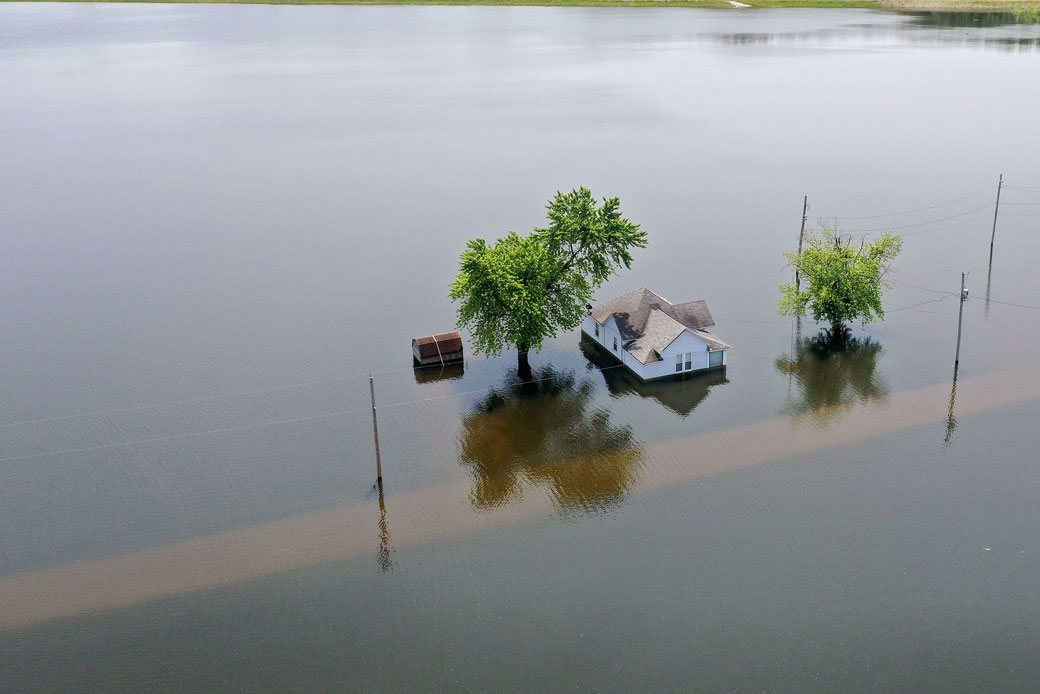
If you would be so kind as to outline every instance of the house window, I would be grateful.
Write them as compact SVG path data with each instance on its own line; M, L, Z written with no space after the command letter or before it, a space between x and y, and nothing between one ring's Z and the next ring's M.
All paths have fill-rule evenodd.
M597 322L594 327L595 337L599 337L600 336L600 332L599 325Z
M615 352L616 352L618 348L618 344L617 337L613 337L613 348Z
M685 355L685 370L692 370L692 353L688 351Z
M681 372L683 364L682 358L682 354L677 354L676 357L675 372Z

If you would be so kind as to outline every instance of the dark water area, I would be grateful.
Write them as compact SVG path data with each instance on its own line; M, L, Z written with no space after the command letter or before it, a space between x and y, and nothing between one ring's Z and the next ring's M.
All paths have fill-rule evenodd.
M313 7L0 3L0 644L0 691L86 691L1029 691L1040 678L1040 575L1036 344L1040 336L1040 170L1035 133L1040 114L1040 25L1001 15L901 15L864 11L425 7ZM624 213L649 233L649 247L597 293L602 301L644 285L675 302L705 298L730 351L727 370L642 383L574 330L532 355L536 387L517 384L515 352L449 366L411 369L410 339L454 328L447 290L466 240L542 226L547 198L580 185L621 198ZM775 307L808 193L808 227L903 235L882 322L854 329L842 350L830 349L817 324L778 318ZM368 374L374 374L385 485L376 491ZM960 272L969 273L958 381L953 370ZM992 263L988 261L998 174L1005 176Z

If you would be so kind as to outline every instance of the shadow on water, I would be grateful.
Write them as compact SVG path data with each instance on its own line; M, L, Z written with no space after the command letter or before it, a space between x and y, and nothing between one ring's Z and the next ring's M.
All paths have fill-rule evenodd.
M599 369L610 394L615 397L634 395L643 398L654 399L666 408L685 418L707 397L712 387L729 383L724 369L678 375L647 382L641 380L626 368L622 367L616 358L598 344L588 340L582 340L579 347L589 363L589 367Z
M730 46L751 46L831 44L842 45L858 40L877 40L889 37L909 44L978 47L1006 52L1032 52L1040 49L1040 38L1036 31L1040 18L1040 11L1028 7L1016 12L905 12L905 22L875 22L791 31L775 31L706 34L706 39Z
M830 331L824 331L814 337L796 340L792 355L785 355L776 359L775 364L778 371L789 376L800 392L797 396L789 395L782 412L795 417L804 417L819 425L824 425L861 401L885 399L889 389L876 372L878 358L883 351L881 345L870 338L855 338L847 330L834 340Z
M464 362L454 362L425 366L420 366L413 363L413 373L416 383L421 384L457 380L461 379L465 374Z
M1035 24L1040 23L1040 13L1028 11L1018 13L1004 12L933 12L913 13L912 25L942 28L990 28L1021 24Z
M620 503L638 479L643 462L643 455L628 426L612 424L609 411L592 406L595 385L591 380L545 366L534 371L534 383L520 384L515 370L508 373L501 386L495 387L464 416L458 439L460 462L470 468L475 484L470 496L472 504L477 510L489 510L521 498L525 485L541 485L548 489L554 506L562 512L603 512Z

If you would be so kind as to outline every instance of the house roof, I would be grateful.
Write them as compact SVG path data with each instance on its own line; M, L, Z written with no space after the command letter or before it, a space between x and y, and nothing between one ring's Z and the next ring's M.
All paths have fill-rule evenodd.
M694 330L714 326L715 324L706 304L702 299L679 304L674 304L646 288L642 288L595 306L590 313L596 321L602 324L610 315L614 316L624 339L636 339L645 332L645 328L651 309L657 309L689 329Z
M643 334L630 343L625 345L625 349L643 364L659 361L661 357L659 352L663 350L681 334L687 328L658 309L650 309L644 329Z
M715 325L705 301L697 300L675 305L644 287L611 300L592 308L589 314L601 325L612 315L623 339L629 342L623 347L643 365L661 360L660 353L686 329L707 341L713 350L730 349L728 345L704 329Z
M463 345L461 335L456 331L430 336L416 338L412 341L417 347L420 357L425 358L438 356L460 351L463 349Z

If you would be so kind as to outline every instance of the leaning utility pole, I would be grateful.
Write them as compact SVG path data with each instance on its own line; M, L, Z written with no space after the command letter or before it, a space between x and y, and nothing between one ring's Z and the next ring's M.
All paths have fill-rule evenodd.
M965 273L962 273L961 289L959 299L960 299L958 323L958 327L955 362L955 372L958 368L959 364L959 356L962 328L963 306L966 298L965 295Z
M991 236L990 253L989 258L991 264L992 262L994 246L995 233L997 222L997 218L999 210L1000 192L1001 194L1003 174L1000 174L996 199L993 224Z
M800 230L798 248L798 256L800 257L802 250L805 224L807 219L807 195L805 195L803 201L803 211ZM800 276L797 264L796 267L796 293L800 292Z

